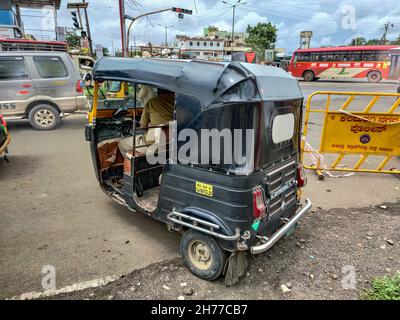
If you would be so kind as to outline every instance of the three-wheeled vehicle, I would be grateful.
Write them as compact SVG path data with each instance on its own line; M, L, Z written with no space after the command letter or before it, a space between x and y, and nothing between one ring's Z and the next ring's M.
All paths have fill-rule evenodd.
M220 63L187 60L103 58L98 61L93 69L94 97L88 123L85 130L86 140L90 142L93 164L101 189L114 200L132 210L142 213L167 224L170 229L182 232L180 251L185 265L196 275L203 279L214 280L224 272L232 274L238 269L242 275L247 264L242 262L246 252L256 254L269 250L282 236L291 234L298 221L312 206L308 199L301 205L300 196L305 180L300 160L300 150L303 97L296 80L280 68L238 62ZM169 124L151 127L140 127L140 116L143 111L143 104L136 99L139 84L174 93L173 113ZM123 99L110 101L98 90L108 81L119 81L134 87ZM150 146L138 143L138 138L154 127L164 134L164 138L155 142ZM132 149L123 154L118 144L128 137L132 139ZM229 268L233 263L241 264L241 268Z

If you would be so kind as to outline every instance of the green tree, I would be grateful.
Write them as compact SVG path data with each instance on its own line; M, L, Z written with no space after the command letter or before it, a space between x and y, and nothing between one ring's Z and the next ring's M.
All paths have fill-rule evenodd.
M105 56L109 56L109 49L107 47L103 47L103 55Z
M219 28L215 26L208 26L208 30L210 34L211 33L219 31Z
M80 41L81 37L74 31L66 31L65 36L66 41L71 48L75 47L79 47L80 45Z
M391 43L389 44L394 45L400 45L400 34L398 38L396 39L398 40L391 41Z
M366 44L367 45L380 45L381 43L382 42L378 39L371 39L367 41Z
M278 28L269 22L267 23L258 23L256 26L252 27L248 24L247 30L248 36L246 39L246 44L252 48L256 53L260 60L264 61L264 53L266 49L274 49L277 37Z
M363 37L357 37L353 39L352 39L351 43L349 45L353 46L358 45L358 46L362 45L366 45L367 42L365 38Z

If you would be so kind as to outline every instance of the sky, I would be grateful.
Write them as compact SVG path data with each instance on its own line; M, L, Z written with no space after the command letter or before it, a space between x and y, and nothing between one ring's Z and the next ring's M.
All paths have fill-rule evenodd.
M388 22L393 23L394 27L389 29L387 38L392 41L400 35L400 0L394 0L277 0L240 0L246 3L237 7L235 18L235 31L245 31L248 25L255 25L259 22L270 22L278 27L278 34L276 47L285 49L288 54L299 47L299 31L309 30L313 31L312 47L318 47L322 45L344 45L350 43L353 37L382 38L384 24ZM132 45L134 36L136 45L143 45L150 42L154 45L159 44L165 40L165 28L159 25L172 26L168 30L168 40L172 41L176 34L199 35L203 34L203 28L209 25L217 26L222 30L230 31L232 24L232 8L218 0L125 0L126 13L132 16L136 16L142 13L175 6L193 10L193 15L186 15L183 20L179 20L176 13L166 12L139 19L133 26L130 40ZM88 12L93 42L109 48L110 52L121 47L120 37L118 0L87 0L89 4ZM51 27L51 19L43 19L43 16L52 14L45 11L26 9L22 11L25 29L33 29L26 32L39 36L54 38L54 34L50 31L37 31ZM66 9L68 0L62 0L61 8L58 12L58 26L72 27L72 14Z

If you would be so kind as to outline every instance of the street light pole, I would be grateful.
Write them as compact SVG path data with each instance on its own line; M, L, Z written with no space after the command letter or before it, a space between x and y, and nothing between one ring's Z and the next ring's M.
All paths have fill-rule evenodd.
M228 2L230 1L222 1L222 3L223 3L231 6L233 10L232 11L233 15L232 20L231 37L231 46L233 49L234 41L234 34L235 16L235 11L237 6L244 5L247 3L245 2L241 2L241 0L238 0L234 3Z
M179 18L183 18L184 14L188 14L190 15L192 14L192 10L181 8L174 7L150 12L142 14L136 17L132 17L128 15L125 14L124 7L124 0L119 0L120 9L121 31L121 36L123 43L123 48L125 45L125 48L129 48L129 41L130 31L134 22L140 18L142 17L151 15L168 11L170 11L178 13ZM126 41L125 38L125 19L127 19L131 21L126 36ZM124 49L127 50L129 49Z
M87 6L84 7L84 11L85 17L86 25L88 36L89 43L90 53L93 54L93 46L91 34L90 27L89 18L88 20ZM83 3L85 3L85 0L82 0Z
M165 28L165 46L168 47L168 28L171 28L175 26L171 25L167 26L160 24L158 25Z
M170 11L173 9L171 8L167 8L169 9L164 9L151 12L142 14L136 17L132 17L127 15L124 16L125 19L131 20L131 22L128 28L126 39L126 47L129 48L129 43L130 31L134 22L138 19L142 17L147 16L154 14L163 12Z

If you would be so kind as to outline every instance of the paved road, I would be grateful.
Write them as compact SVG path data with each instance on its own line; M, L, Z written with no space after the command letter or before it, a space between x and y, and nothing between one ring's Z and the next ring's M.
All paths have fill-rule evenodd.
M49 132L34 131L25 121L9 123L13 139L10 148L10 164L0 163L1 199L0 221L1 247L0 264L0 299L32 291L41 291L42 267L49 264L56 268L58 288L78 282L127 273L131 271L178 255L179 235L167 231L164 225L126 210L105 196L99 189L95 179L87 144L84 140L83 129L86 120L83 115L66 119L58 130ZM329 179L321 183L309 173L309 184L306 194L313 199L315 205L325 208L338 207L361 207L388 201L395 201L399 196L400 179L394 177L361 175L340 179ZM325 82L301 83L305 96L316 90L375 90L391 92L394 88L394 84L373 85L365 83L323 81Z
M179 239L178 235L167 231L165 226L146 217L132 212L115 203L101 192L96 182L91 163L88 145L84 140L83 127L86 119L82 116L68 118L57 131L41 132L32 130L28 123L22 122L13 123L9 126L14 138L10 147L10 164L0 163L1 199L0 221L1 247L0 264L0 299L29 291L41 291L42 267L46 265L55 266L57 273L57 287L63 286L81 281L129 272L137 268L177 255Z

